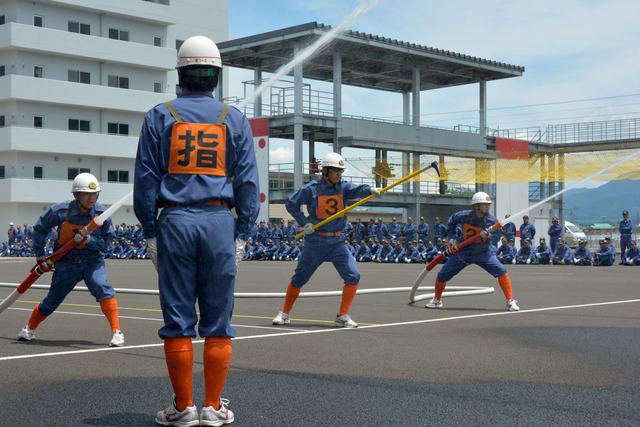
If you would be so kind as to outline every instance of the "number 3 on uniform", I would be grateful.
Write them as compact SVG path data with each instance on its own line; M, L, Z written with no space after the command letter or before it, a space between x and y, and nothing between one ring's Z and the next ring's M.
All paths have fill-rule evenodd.
M334 214L344 209L344 204L343 199L341 195L331 195L327 196L318 196L318 199L316 211L316 217L320 219L325 219Z

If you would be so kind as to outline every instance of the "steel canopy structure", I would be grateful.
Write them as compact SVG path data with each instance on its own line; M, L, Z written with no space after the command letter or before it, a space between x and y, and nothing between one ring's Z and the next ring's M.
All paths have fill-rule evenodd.
M332 82L334 74L334 52L342 53L342 84L372 89L399 92L413 91L413 73L416 68L420 71L420 90L427 90L520 76L524 71L524 67L495 61L355 31L348 31L338 36L329 47L318 53L304 63L304 78ZM293 58L297 43L306 47L332 28L327 25L311 22L300 25L219 43L223 63L227 66L254 70L258 68L265 72L274 72Z
M496 158L496 151L486 138L486 94L488 81L521 76L524 72L524 67L355 31L346 31L338 35L322 49L292 69L293 82L282 82L286 86L254 98L253 105L247 105L245 112L251 117L269 117L269 136L276 138L293 139L293 188L297 188L313 176L303 174L303 139L309 143L309 164L315 156L315 142L333 143L333 151L339 152L346 147L361 148L375 151L376 160L386 161L388 151L403 152L403 175L408 175L410 166L420 164L420 155L452 156L480 159ZM259 86L263 80L262 73L274 73L294 59L296 54L329 32L332 28L316 21L218 43L224 66L253 70L253 80L245 83L245 97L248 85ZM477 83L479 90L479 127L473 130L448 129L420 126L420 95L422 91ZM342 89L344 85L402 95L402 120L397 121L342 115ZM407 208L418 218L422 208L442 216L447 206L467 204L466 195L454 194L426 194L421 192L419 181L405 184L401 193L390 194L383 204ZM332 92L312 90L310 81L332 82ZM281 191L271 188L271 201L284 200L288 195L288 189ZM217 95L222 99L221 84Z

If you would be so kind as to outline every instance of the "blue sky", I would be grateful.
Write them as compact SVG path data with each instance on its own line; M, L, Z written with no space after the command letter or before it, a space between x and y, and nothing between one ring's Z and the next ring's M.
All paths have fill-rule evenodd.
M517 1L488 0L482 1L382 0L376 6L352 25L351 29L523 66L527 69L522 77L488 83L488 126L502 128L544 127L550 124L640 117L640 2L627 0L596 1L592 0L534 1ZM361 2L350 0L265 1L249 0L230 0L229 38L235 38L295 25L311 21L335 25ZM478 86L472 86L422 92L421 99L422 124L448 127L458 124L478 125ZM398 118L401 114L401 95L349 89L344 90L343 113L366 116ZM240 81L253 78L251 74L238 70L231 70L230 95L242 95ZM272 141L273 160L285 161L292 152L290 142ZM542 103L551 105L524 108L520 106ZM613 98L584 101L605 96ZM327 150L321 146L317 148L320 153ZM323 90L323 85L312 83Z

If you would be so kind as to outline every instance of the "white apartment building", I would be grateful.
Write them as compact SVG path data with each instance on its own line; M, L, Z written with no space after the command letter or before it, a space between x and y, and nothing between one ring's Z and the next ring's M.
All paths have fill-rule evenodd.
M101 179L102 191L99 202L110 205L131 191L138 137L145 112L155 105L175 97L177 81L175 69L176 49L184 39L197 34L205 35L218 42L228 39L228 0L0 0L0 230L11 222L33 224L39 215L52 204L71 199L71 181L78 172L89 172ZM137 223L131 203L121 208L113 217L114 222Z

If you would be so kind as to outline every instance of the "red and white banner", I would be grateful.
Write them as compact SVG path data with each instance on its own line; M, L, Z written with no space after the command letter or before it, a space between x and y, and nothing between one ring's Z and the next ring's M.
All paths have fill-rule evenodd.
M260 184L260 212L258 217L258 221L269 221L269 122L267 118L255 118L250 120L250 123L253 135L254 145L258 169L258 176Z

